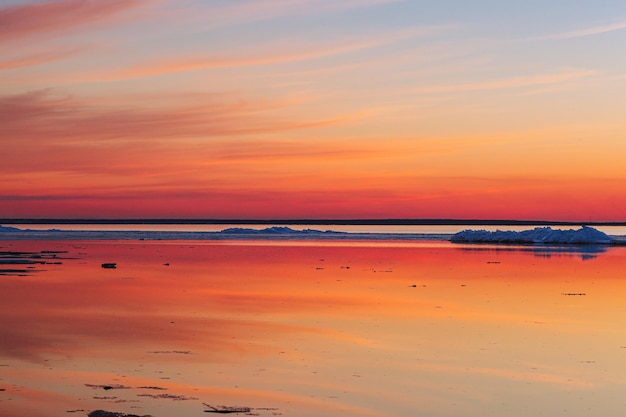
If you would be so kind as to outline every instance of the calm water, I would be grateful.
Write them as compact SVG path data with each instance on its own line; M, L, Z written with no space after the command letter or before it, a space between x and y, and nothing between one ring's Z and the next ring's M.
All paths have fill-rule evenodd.
M158 417L201 416L207 404L249 407L252 414L264 416L581 416L621 417L626 414L626 316L624 312L626 247L538 250L528 247L460 246L442 242L304 242L294 243L267 242L0 241L0 251L36 251L47 264L1 264L0 287L0 416L84 416L97 409ZM102 262L117 262L117 269L102 269Z

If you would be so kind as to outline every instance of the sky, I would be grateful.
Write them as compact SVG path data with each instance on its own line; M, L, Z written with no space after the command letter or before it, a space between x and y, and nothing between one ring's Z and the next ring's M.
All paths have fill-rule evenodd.
M619 0L153 0L0 0L0 218L114 218L307 219L393 218L558 220L567 221L626 221L626 53L626 2Z

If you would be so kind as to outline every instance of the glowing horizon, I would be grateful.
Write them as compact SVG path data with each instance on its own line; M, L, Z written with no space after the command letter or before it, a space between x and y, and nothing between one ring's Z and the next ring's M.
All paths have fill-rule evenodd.
M213 2L160 0L7 0L0 8L0 44L5 52L0 59L0 147L0 218L361 219L467 219L626 222L623 157L626 153L626 61L619 47L626 42L626 3L597 7L558 0L513 4L483 0L471 3L386 0L218 0Z

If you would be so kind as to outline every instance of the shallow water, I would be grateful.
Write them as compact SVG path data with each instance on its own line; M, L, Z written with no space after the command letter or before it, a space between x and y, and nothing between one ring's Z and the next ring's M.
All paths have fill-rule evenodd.
M0 269L26 271L0 275L0 414L14 417L71 415L84 416L96 409L162 417L204 415L205 404L249 407L252 415L315 416L623 416L626 412L626 317L624 313L626 246L599 249L469 246L435 242L278 242L1 241L0 251L68 251L43 253L42 264L0 264ZM102 269L104 262L117 262L117 269Z

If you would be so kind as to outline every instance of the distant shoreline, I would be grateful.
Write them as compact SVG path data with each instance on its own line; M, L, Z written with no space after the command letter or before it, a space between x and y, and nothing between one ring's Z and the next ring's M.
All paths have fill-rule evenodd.
M531 244L578 244L622 245L626 244L625 236L610 236L593 228L584 227L578 230L554 230L549 227L540 227L522 232L506 231L488 232L484 230L468 230L454 234L442 233L353 232L309 229L298 230L283 226L274 226L263 229L256 229L235 227L217 231L173 231L111 230L63 230L57 229L37 230L0 226L0 240L164 240L168 241L179 240L198 240L215 241L230 240L235 241L250 240L273 241L424 241L428 240L445 241L454 243Z
M395 241L399 242L422 241L449 241L453 234L431 234L423 233L407 234L385 233L361 233L329 232L317 231L313 233L300 232L294 233L261 234L252 232L242 233L207 232L161 231L89 231L85 230L75 231L47 230L21 230L0 232L0 241L23 240L73 240L77 241L86 240L153 241L283 241L306 241L310 242L319 241L329 242L334 241Z
M179 225L211 225L229 224L236 225L367 225L379 225L402 226L407 225L426 226L430 225L453 226L459 225L476 226L546 226L550 225L565 226L576 226L580 225L597 226L626 226L626 221L599 222L595 221L560 221L538 220L502 220L446 219L52 219L26 219L9 218L0 220L0 224L56 224L64 225L81 224L124 224L131 225L135 224L158 225L166 224Z

